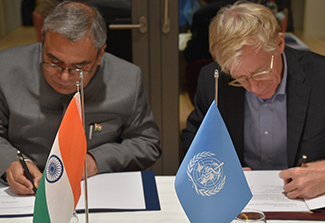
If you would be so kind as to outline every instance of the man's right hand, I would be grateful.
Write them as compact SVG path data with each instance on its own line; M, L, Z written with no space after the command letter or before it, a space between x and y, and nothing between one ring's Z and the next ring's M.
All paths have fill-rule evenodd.
M11 189L16 193L20 195L27 195L34 194L33 190L33 186L32 184L27 178L25 174L22 165L17 161L13 161L9 167L6 171L7 178L6 179ZM36 165L29 161L26 161L26 164L33 179L36 188L38 188L38 186L42 176L42 174Z

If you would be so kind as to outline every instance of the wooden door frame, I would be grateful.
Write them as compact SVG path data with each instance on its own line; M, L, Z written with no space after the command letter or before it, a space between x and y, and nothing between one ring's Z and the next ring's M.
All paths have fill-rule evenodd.
M162 22L164 6L164 0L132 0L132 22L136 24L141 16L146 16L148 23L148 31L144 34L136 30L132 30L133 46L133 62L142 68L144 79L144 83L148 96L148 100L154 114L161 133L161 145L163 153L161 157L152 168L157 175L172 175L176 174L180 162L179 141L179 96L178 39L178 0L169 0L168 5L168 14L170 21L170 32L166 34L162 32Z

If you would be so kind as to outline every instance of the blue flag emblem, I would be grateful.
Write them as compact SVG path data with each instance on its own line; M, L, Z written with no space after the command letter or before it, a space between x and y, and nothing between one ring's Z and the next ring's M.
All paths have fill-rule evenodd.
M234 147L228 132L217 107L214 101L210 107L190 147L177 173L175 181L175 189L180 202L187 216L192 223L201 222L199 223L212 222L231 222L244 208L250 200L252 196Z
M215 154L205 151L200 153L199 153L193 157L188 165L187 170L187 174L194 187L196 192L200 195L205 196L210 196L214 195L220 191L223 187L226 181L226 177L223 172L223 167L222 167L224 163L222 163L218 160L216 158Z

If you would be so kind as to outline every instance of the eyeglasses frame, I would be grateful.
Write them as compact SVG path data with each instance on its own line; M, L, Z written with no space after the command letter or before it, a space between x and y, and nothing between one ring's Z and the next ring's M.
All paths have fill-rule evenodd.
M42 62L41 62L45 69L48 70L45 65L46 64L47 64L53 67L62 68L60 69L62 70L57 73L61 73L65 70L67 70L72 76L71 71L76 71L80 73L80 71L83 71L84 74L87 73L89 74L93 69L95 65L98 58L99 58L100 50L98 52L94 63L90 69L89 71L77 68L70 68L59 66L59 65L47 62L44 62L44 58L42 55Z
M227 75L228 83L230 86L239 87L243 87L244 85L239 82L242 81L246 81L248 83L249 80L252 79L256 81L266 80L270 77L268 76L265 78L255 78L257 77L264 74L270 74L272 72L274 63L274 53L271 58L270 70L266 71L259 72L255 74L254 74L250 77L249 78L245 77L240 78L236 79L233 80L229 82L229 75Z

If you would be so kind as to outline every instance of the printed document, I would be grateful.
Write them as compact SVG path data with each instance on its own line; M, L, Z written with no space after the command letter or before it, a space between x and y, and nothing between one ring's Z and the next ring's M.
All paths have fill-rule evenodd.
M253 195L253 197L246 207L246 208L257 209L266 212L309 212L314 209L324 207L325 201L325 197L324 195L311 199L306 200L300 199L289 199L285 194L283 188L284 184L282 179L279 176L280 171L244 171L246 178Z
M34 203L35 197L34 195L26 196L20 196L15 193L8 187L0 183L0 216L5 216L26 215L32 215L34 207Z

